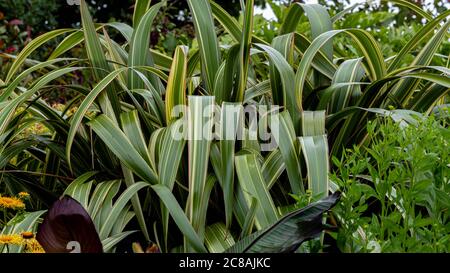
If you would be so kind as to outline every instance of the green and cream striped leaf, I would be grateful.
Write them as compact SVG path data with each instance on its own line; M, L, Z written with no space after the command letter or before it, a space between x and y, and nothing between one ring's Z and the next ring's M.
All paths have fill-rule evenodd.
M152 188L157 194L166 207L175 222L194 251L206 253L207 251L201 239L192 226L188 218L180 206L178 202L168 187L163 185L153 185Z
M132 110L134 111L124 112L120 115L122 127L125 134L128 139L129 139L133 146L138 152L145 161L150 165L150 157L144 137L141 126L137 110Z
M206 228L205 235L205 244L208 249L210 253L221 253L235 244L234 239L230 232L223 223L216 223L211 225Z
M162 6L165 5L165 2L160 2L150 7L141 18L138 25L136 26L131 39L129 48L128 65L133 68L140 66L153 66L154 62L149 51L150 36L152 24ZM140 76L134 71L129 73L128 77L128 86L130 90L135 89L141 89L144 87L144 83ZM161 87L161 83L155 75L147 74L149 80L154 88L161 93L164 91Z
M361 94L361 89L359 85L355 84L350 84L344 87L336 88L332 91L331 102L330 100L328 107L328 113L335 113L348 106L349 106L351 101L357 101ZM361 59L359 58L357 59L352 59L344 61L339 67L332 81L332 86L339 83L349 83L360 82L364 74L364 70L361 65Z
M88 8L85 0L81 0L80 7L81 18L84 36L86 52L93 69L93 73L97 81L99 81L105 77L111 71L102 48L101 43ZM101 94L99 98L99 103L103 112L113 119L118 119L120 110L119 100L118 96L113 87L108 87L106 94Z
M119 219L118 217L122 211L130 201L132 197L136 195L138 191L144 188L149 186L148 183L142 182L137 182L130 186L118 197L113 206L111 210L107 216L105 220L99 228L99 236L102 240L110 236L115 224Z
M229 103L225 102L222 103L220 121L220 143L219 141L221 159L219 180L220 180L224 196L226 223L227 227L230 227L232 219L234 194L234 180L235 172L234 167L235 145L238 133L242 132L243 124L243 106L238 103Z
M37 80L36 80L34 84L31 88L15 98L8 103L1 109L0 114L0 136L4 133L7 126L12 117L15 115L17 107L29 99L49 83L54 80L64 75L81 69L82 68L76 67L68 67L52 71L46 74Z
M254 0L247 0L244 12L244 22L242 30L242 36L240 44L239 72L237 91L235 97L235 101L239 102L243 102L244 98L244 93L246 89L247 83L247 79L249 70L250 56L250 49L252 40L253 26L253 12Z
M440 28L427 43L423 49L421 50L412 63L413 66L426 66L430 64L434 55L438 49L441 44L441 41L447 36L450 25L450 20L444 24ZM420 81L416 79L412 78L403 79L398 82L391 92L392 95L396 101L402 104L401 106L406 107L417 86L419 85Z
M213 94L214 82L216 75L220 65L220 52L213 19L210 5L208 0L188 0L188 4L192 15L192 18L196 32L196 36L198 43L200 53L202 68L202 72L206 88L208 94Z
M46 33L34 39L29 43L22 49L13 63L6 76L5 81L7 84L11 81L17 72L31 54L37 49L47 42L60 36L74 31L76 30L70 29L57 29L59 30L54 30Z
M133 18L132 23L133 21L133 26L136 27L139 25L140 21L149 8L150 6L151 0L136 0L135 3L134 7Z
M166 119L169 124L177 118L172 115L173 108L179 105L186 105L186 82L187 74L188 52L188 48L185 46L178 46L175 51L167 85L166 90L165 108L166 110Z
M256 209L255 222L257 229L264 229L277 221L279 217L278 213L271 197L266 183L262 174L260 165L255 155L251 154L242 155L236 156L235 160L237 173L240 185L242 188L248 206L250 207L252 203L252 198L256 198L258 201L258 205Z
M289 179L290 186L293 193L298 194L305 192L303 184L302 176L302 172L300 166L299 156L298 152L299 150L299 146L297 138L295 133L294 126L289 113L286 111L273 115L272 114L271 119L270 126L272 134L280 150L285 166Z
M333 37L342 33L350 36L356 44L364 57L363 62L368 75L373 81L383 78L386 72L385 63L380 49L374 38L366 31L358 29L343 29L341 30L335 30L326 32L320 35L312 42L310 47L306 50L299 65L303 69L298 69L295 78L295 92L301 99L305 83L308 75L308 71L311 66L314 57L320 49L324 45Z
M201 206L206 187L207 181L208 160L210 156L210 148L213 135L214 101L214 97L210 96L188 96L188 116L187 120L188 132L188 142L189 178L189 194L187 207L188 211L187 214L194 229L198 234L201 229L202 215Z
M66 157L68 162L69 168L71 165L71 161L70 157L72 145L77 131L81 123L87 112L96 99L101 93L119 74L123 72L127 68L122 68L124 69L116 70L110 73L99 82L95 86L82 102L73 116L70 123L70 128L69 132L67 136L66 147Z
M299 114L302 108L301 102L298 97L298 95L295 91L295 76L294 72L292 68L282 54L277 50L269 46L261 44L257 44L257 47L267 53L270 60L274 65L278 71L281 79L283 90L283 104L289 112L293 120L294 128L299 128L299 122L300 118Z
M268 189L271 189L286 168L286 164L285 163L282 155L280 151L280 149L276 149L268 154L262 166L262 170Z
M301 145L307 168L308 188L312 193L312 196L321 198L328 195L328 175L329 171L328 152L328 143L326 135L317 135L313 136L305 136L299 137L299 141Z
M134 147L130 141L122 131L105 115L103 113L88 123L97 135L101 138L108 148L131 170L146 182L152 184L158 184L158 178L150 166Z

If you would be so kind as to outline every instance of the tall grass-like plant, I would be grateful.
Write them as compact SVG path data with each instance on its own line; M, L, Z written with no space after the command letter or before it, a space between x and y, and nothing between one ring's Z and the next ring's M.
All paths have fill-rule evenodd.
M298 195L313 194L317 199L329 195L330 187L327 175L329 170L328 154L339 155L344 147L362 143L366 137L365 123L377 113L385 113L393 107L428 112L450 91L450 69L432 64L442 41L448 37L450 10L435 17L401 0L391 1L425 18L427 22L396 56L383 56L378 43L367 31L355 28L333 29L333 20L322 5L293 3L286 14L278 35L270 42L253 35L253 0L248 0L242 6L242 24L211 0L188 0L196 35L198 47L177 46L174 56L167 56L148 47L152 23L165 2L136 1L132 26L122 23L93 23L86 2L81 0L81 29L53 30L33 40L16 57L6 77L1 80L0 107L0 167L4 190L12 193L25 189L34 195L36 208L50 205L69 185L72 196L86 206L98 228L106 251L126 235L127 223L116 218L125 214L146 240L156 242L162 251L224 251L241 239L252 240L254 248L242 247L250 251L296 251L298 244L282 250L273 239L260 243L262 234L270 234L274 224L292 232L290 220L282 217L294 209L290 193ZM63 87L79 93L62 112L54 109L39 97L56 82ZM257 131L242 109L249 106L270 109L261 115L257 126L270 128L277 146L270 152L260 148L268 141L252 137ZM47 60L30 60L31 53L54 38L63 38ZM359 54L333 52L333 39L337 36L349 36ZM103 201L101 191L111 197L116 193L122 193L113 207L103 208L112 216L97 221L95 212ZM336 196L331 196L315 205L314 218L288 214L304 221L316 220L337 201ZM80 183L74 179L92 171L96 171L96 189L89 199L92 182ZM311 35L296 32L299 19L306 14L310 23ZM44 134L24 136L23 131L37 123L47 128ZM220 45L215 26L220 26L231 38L232 43ZM68 52L79 45L84 49L86 58L72 58ZM187 124L186 136L177 140L172 134ZM107 193L105 184L118 179L111 194ZM109 38L112 31L121 33L121 42ZM402 57L413 54L413 63L403 64ZM82 85L73 80L74 75L85 75ZM233 114L222 110L228 106L236 107ZM172 115L177 109L186 109L186 114ZM317 231L307 234L304 239L319 235ZM278 114L271 114L274 105L280 110ZM207 123L211 119L219 120L215 125ZM234 137L214 139L214 135ZM213 111L219 105L222 111ZM207 138L196 139L199 134Z

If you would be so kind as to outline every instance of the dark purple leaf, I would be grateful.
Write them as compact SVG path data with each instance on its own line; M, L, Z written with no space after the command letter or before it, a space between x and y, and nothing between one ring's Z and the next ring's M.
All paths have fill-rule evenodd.
M49 210L43 222L39 227L36 238L47 253L67 253L71 252L92 253L99 253L103 252L101 241L92 220L87 212L78 201L68 196L64 196L59 200L55 202Z

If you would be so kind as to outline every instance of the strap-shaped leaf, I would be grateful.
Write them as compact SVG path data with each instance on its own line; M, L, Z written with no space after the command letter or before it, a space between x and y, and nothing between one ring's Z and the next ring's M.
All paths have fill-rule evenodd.
M150 165L150 156L147 149L147 146L145 141L137 111L133 110L134 111L124 112L120 115L122 127L125 134L128 139L129 139L133 146L138 152L145 161Z
M426 66L430 64L443 39L448 35L448 30L450 26L450 20L444 24L442 26L419 53L413 61L412 65L422 66ZM410 98L413 94L420 81L416 79L412 78L407 78L399 81L391 92L397 102L400 103L403 107L407 106Z
M68 162L69 168L71 165L71 161L70 157L72 145L77 131L85 115L89 108L95 100L108 85L127 68L122 68L124 69L116 70L110 73L99 82L95 86L82 102L76 112L73 116L71 121L70 130L67 137L66 148L66 157Z
M261 168L257 160L255 155L251 154L236 156L235 160L237 173L240 185L244 193L248 206L251 206L252 198L256 198L258 201L258 205L255 218L257 228L262 229L276 222L279 216L261 172Z
M93 68L93 73L97 81L99 81L105 77L111 71L102 48L100 40L96 32L96 29L85 0L81 0L80 7L81 18L85 41L85 46L88 58ZM106 87L107 94L101 94L99 98L100 105L104 113L108 114L110 118L118 119L120 110L119 99L117 93L113 87Z
M293 123L288 112L284 111L271 117L271 122L270 124L272 133L275 140L278 145L282 155L286 170L287 171L292 192L296 194L305 193L302 177L302 172L300 168L299 154L298 153L299 149L299 145L296 136Z
M198 252L207 252L207 251L197 233L196 233L189 220L183 211L178 202L171 192L166 186L162 185L155 185L151 187L157 194L163 203L164 203L178 227L182 232L185 237L189 242L191 247Z
M307 168L308 182L308 187L314 197L323 197L328 195L328 174L329 170L328 153L328 143L326 135L317 135L315 136L304 136L299 138L301 145Z
M323 33L332 30L332 22L328 12L325 7L319 4L309 4L293 3L290 7L288 12L285 17L282 25L280 29L280 34L284 34L294 32L304 10L310 23L311 29L312 38L314 39ZM323 46L323 50L327 57L327 58L331 60L333 56L333 52L332 41L330 40Z
M280 76L283 88L283 104L289 112L293 120L294 128L299 127L299 122L300 118L299 113L302 109L302 105L295 90L295 81L294 83L295 76L294 72L292 68L284 57L280 52L273 48L269 46L261 44L256 45L267 53L270 60L274 65L278 71Z
M354 40L364 57L364 64L370 78L374 81L384 77L386 69L384 60L380 49L374 38L366 31L358 29L345 29L341 30L335 30L326 32L320 35L312 42L310 47L306 50L299 65L303 69L298 69L296 74L295 85L296 95L298 96L299 102L297 103L301 103L302 93L303 92L308 73L309 68L315 56L320 49L324 45L333 37L339 34L344 33L350 36Z
M221 170L219 177L224 195L226 222L227 227L230 227L232 218L234 194L234 175L235 177L234 165L235 145L238 132L242 132L243 122L243 108L241 104L235 103L228 103L224 102L221 107L220 128L220 137Z
M189 162L189 195L187 207L190 221L195 231L199 232L201 228L201 219L202 211L201 206L206 187L208 163L210 152L210 147L213 136L213 131L214 97L210 96L188 96L188 103L188 140Z
M126 204L130 201L132 197L136 195L138 191L148 186L148 183L142 182L138 182L130 186L118 197L106 219L100 228L99 233L100 238L105 238L109 236L119 216L121 211L125 208Z
M70 29L57 29L59 30L54 30L46 33L34 39L23 48L11 66L6 77L5 82L8 83L12 80L15 74L23 64L26 60L29 55L44 44L49 41L55 38L64 34L72 32L76 30Z
M218 4L211 0L210 0L210 4L212 13L214 17L230 35L233 38L234 42L239 42L242 37L242 27L237 20ZM254 35L252 37L252 41L256 43L269 44L262 39Z
M246 88L247 84L250 58L250 48L252 39L253 27L253 12L254 0L247 0L244 12L244 21L241 41L240 43L239 74L238 83L238 87L235 98L235 101L239 102L243 102L244 98L244 92Z
M396 69L400 68L401 62L404 58L406 54L407 54L416 47L423 41L429 40L429 35L432 35L436 27L438 27L440 22L446 18L450 15L450 10L449 10L442 13L437 17L426 24L421 28L415 34L408 42L400 51L390 63L388 67L388 73Z
M285 170L286 166L283 159L282 155L279 149L275 149L277 150L272 151L266 158L263 165L262 166L262 171L264 175L265 181L267 182L267 186L270 190L272 187L283 172Z
M10 120L16 112L17 107L28 99L30 99L33 95L50 82L66 74L81 69L76 67L66 67L68 68L63 68L55 70L43 76L39 79L36 82L30 89L18 96L12 100L1 109L0 114L0 136L4 133L7 126Z
M140 21L150 6L151 0L136 0L135 3L133 17L133 26L136 27L138 26Z
M208 93L212 95L213 91L215 77L220 65L220 52L216 34L210 5L208 0L188 0L188 4L191 12L200 51L203 77Z
M103 141L112 152L131 170L145 181L152 184L158 184L158 179L156 175L149 165L132 145L130 141L122 131L106 116L102 114L89 123L95 132Z
M167 85L166 92L165 106L166 108L166 119L169 124L177 118L172 116L172 109L178 105L186 105L186 84L187 72L188 52L188 48L184 46L178 46L175 51Z
M151 27L153 22L159 11L162 6L165 5L165 2L161 2L154 5L149 9L145 13L139 21L139 23L135 29L132 38L130 42L130 46L128 59L128 63L130 67L144 66L146 65L153 66L153 61L152 57L149 53L149 47ZM144 87L144 84L138 74L133 71L129 73L128 84L129 89L140 89ZM161 84L158 78L154 75L147 75L153 87L161 93L164 91L161 88Z
M221 253L235 244L234 239L230 232L223 223L216 223L211 225L206 228L205 237L205 243L210 253Z
M333 88L332 93L331 100L328 107L328 113L334 113L343 109L349 105L351 100L356 101L361 94L361 89L359 85L355 84L350 84L342 87ZM339 67L334 76L332 81L332 85L340 83L345 83L360 82L364 75L364 71L361 65L361 59L352 59L344 61Z
M294 33L289 34L281 35L274 38L271 45L272 47L281 53L281 54L286 60L291 67L293 65L294 53ZM280 73L275 65L274 61L271 60L269 68L271 89L272 91L272 97L275 104L280 105L285 105L285 100L284 95L283 84Z

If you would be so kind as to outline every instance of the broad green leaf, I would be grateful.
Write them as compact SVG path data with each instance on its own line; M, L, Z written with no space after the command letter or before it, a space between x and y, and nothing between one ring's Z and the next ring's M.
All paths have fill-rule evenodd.
M231 253L279 253L292 252L296 251L301 244L305 241L317 237L323 231L322 219L322 215L336 204L340 196L339 192L322 199L303 208L287 215L265 230L254 234L240 241L225 252Z

